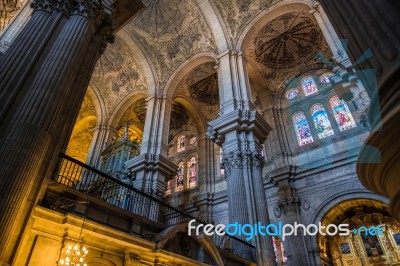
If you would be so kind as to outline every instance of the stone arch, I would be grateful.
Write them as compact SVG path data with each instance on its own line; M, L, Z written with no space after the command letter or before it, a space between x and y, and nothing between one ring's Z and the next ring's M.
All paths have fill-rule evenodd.
M126 97L120 102L111 116L108 122L108 126L115 128L117 127L120 120L129 107L136 101L142 98L147 98L145 97L149 96L144 93L138 92L130 94Z
M201 113L199 109L192 103L190 99L186 99L188 98L181 96L177 96L179 97L174 98L174 101L179 103L183 105L188 112L189 114L194 120L196 124L196 128L199 135L200 135L206 131L207 127L206 122L203 116L200 115Z
M267 23L280 16L286 13L294 11L302 11L300 10L308 11L312 8L310 1L299 0L292 3L279 2L268 9L267 9L262 12L249 23L238 39L236 50L239 52L244 51L254 35Z
M145 74L146 78L148 93L148 95L155 95L158 82L159 82L157 78L156 71L154 68L153 64L150 63L140 48L140 46L138 46L134 40L130 35L131 32L124 28L118 32L118 36L124 41L131 51L140 66Z
M175 225L168 228L164 230L158 235L160 240L157 244L157 247L161 249L165 246L168 241L169 240L173 238L177 233L188 233L188 223L180 223L182 224ZM217 247L209 236L201 235L196 238L196 239L204 249L215 261L218 265L222 266L224 265L223 260L219 252Z
M210 2L211 1L206 1L196 0L197 6L198 6L212 33L215 39L216 45L219 53L223 52L229 48L227 40L227 35L224 29L221 25L222 25L218 16L217 15L215 10ZM220 23L214 23L218 21Z
M88 86L87 93L86 93L90 99L91 99L94 106L97 117L97 126L104 124L105 120L105 113L106 115L105 107L104 103L96 87L91 85Z
M203 63L210 62L216 62L215 54L211 53L207 52L208 53L201 53L196 55L192 58L183 63L176 69L167 82L163 92L163 95L167 97L168 99L172 99L174 93L182 79L186 76L196 67Z
M324 200L315 210L313 215L309 216L311 218L307 221L305 221L305 224L318 224L318 222L322 221L325 215L333 208L338 205L347 201L358 199L374 200L388 205L389 200L384 197L365 190L366 189L350 189L352 190L347 190L341 193L338 193ZM319 259L318 246L318 239L317 235L313 236L309 236L306 238L308 243L309 249L314 255L314 263L319 263L320 257Z

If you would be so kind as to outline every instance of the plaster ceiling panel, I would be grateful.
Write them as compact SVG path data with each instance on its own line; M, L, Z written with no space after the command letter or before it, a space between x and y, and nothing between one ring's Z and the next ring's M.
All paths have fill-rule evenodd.
M107 48L97 63L90 83L98 90L105 104L107 117L110 117L120 102L128 95L138 92L147 92L147 85L144 71L136 61L129 47L124 43L122 39L116 36L115 43L107 46Z

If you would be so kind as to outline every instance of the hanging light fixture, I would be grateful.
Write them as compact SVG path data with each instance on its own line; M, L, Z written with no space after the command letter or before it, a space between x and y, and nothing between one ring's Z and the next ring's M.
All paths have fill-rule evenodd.
M65 247L63 249L62 253L58 262L58 265L77 266L89 266L85 262L85 257L88 253L88 251L86 247L82 245L79 241L67 240L66 243Z
M81 238L85 222L87 215L89 201L85 202L75 202L75 204L87 204L86 207L82 224L78 240L67 238L65 239L64 244L61 251L59 260L57 265L68 266L89 266L85 261L85 257L89 252L87 248L82 244Z

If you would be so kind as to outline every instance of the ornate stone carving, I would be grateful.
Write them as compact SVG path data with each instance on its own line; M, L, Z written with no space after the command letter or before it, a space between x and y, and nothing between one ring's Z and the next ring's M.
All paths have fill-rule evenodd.
M86 95L81 106L70 140L67 147L66 154L83 162L85 162L88 154L93 137L96 125L96 121L97 117L93 103L90 98Z
M128 47L121 39L117 37L114 44L109 46L100 58L96 65L91 82L99 91L105 103L107 116L110 116L121 101L129 94L139 92L147 92L147 85L144 73L141 67L137 63Z
M209 28L197 6L193 0L166 0L148 1L150 11L141 13L137 18L126 26L126 29L133 32L132 36L143 48L146 55L152 62L156 69L160 82L161 87L165 84L172 74L182 63L196 54L203 52L212 52L217 53L214 39ZM165 9L171 10L172 13L168 13L169 18L157 16ZM159 29L150 24L154 22L157 24L163 24ZM161 5L170 5L168 8Z
M188 10L188 5L189 1L185 0L143 0L143 2L146 6L146 9L134 20L134 24L141 30L153 37L160 37L173 34L171 35L177 34L183 25L185 20L187 19L186 14Z
M243 31L246 27L257 15L266 10L273 5L281 1L282 0L268 0L262 1L240 0L213 0L212 2L215 6L224 22L224 24L227 29L230 38L234 45L238 39L238 38Z
M262 28L255 38L255 51L256 61L272 69L284 69L297 67L299 64L303 64L311 59L315 56L317 50L320 46L322 41L322 35L317 27L309 16L298 13L292 13L290 14L286 14L275 19Z
M264 163L264 158L259 152L255 151L246 150L242 152L240 151L231 151L227 153L223 153L223 159L222 157L221 167L225 170L225 174L228 178L233 169L241 169L245 167L253 168L257 169L262 170Z
M315 58L318 52L325 54L331 55L329 48L312 16L306 12L299 11L285 14L271 21L263 27L254 37L254 41L249 44L246 49L246 57L251 65L257 69L257 75L252 68L248 68L250 77L254 75L262 76L268 88L277 90L287 86L287 81L309 70L314 70L325 66Z
M216 118L219 114L219 96L218 79L217 74L215 68L215 64L212 62L207 62L196 67L188 74L186 78L182 80L174 94L175 97L182 96L186 97L191 99L201 111L203 117L207 120L211 120Z
M0 1L0 32L2 32L11 20L16 14L19 10L26 2L24 1L17 1L4 0Z

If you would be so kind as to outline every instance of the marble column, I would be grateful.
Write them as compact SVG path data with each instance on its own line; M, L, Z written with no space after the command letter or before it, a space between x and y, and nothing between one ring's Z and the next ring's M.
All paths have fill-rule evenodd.
M265 225L269 223L269 216L262 174L264 159L261 155L262 146L271 128L264 119L256 110L251 102L250 87L244 61L240 53L228 51L219 56L219 66L217 70L219 77L221 116L217 119L209 122L208 133L211 139L223 148L223 165L227 179L228 191L228 210L230 223L253 224L260 222ZM271 237L258 235L250 242L256 246L257 265L276 265ZM241 244L235 243L230 247L240 254L245 255L246 250Z
M25 207L36 203L26 201L38 192L36 187L43 182L43 174L55 165L49 165L66 144L72 129L96 62L108 42L113 41L113 32L111 16L100 2L92 1L83 1L69 2L65 1L45 2L38 0L32 4L34 11L30 20L1 60L0 111L1 121L0 150L0 262L6 264L12 263L14 250L17 246L22 224L30 217Z
M125 163L126 168L135 173L134 187L139 189L145 192L158 197L162 197L166 187L166 182L174 177L177 171L178 167L167 158L168 141L169 123L172 105L172 101L171 100L161 96L150 96L147 100L147 108L146 117L140 155L130 160Z
M371 133L365 142L360 154L357 166L358 175L362 183L369 189L379 194L386 196L391 199L390 207L392 215L400 221L400 180L398 176L400 169L400 142L396 140L400 137L400 131L398 127L400 123L400 81L398 77L400 72L400 30L398 26L400 22L400 4L396 1L385 0L379 1L370 1L366 0L352 1L340 0L336 1L320 0L322 6L340 38L348 39L348 53L353 62L360 58L365 60L355 66L357 77L361 80L371 99L369 111L369 121L371 125ZM372 57L362 56L369 48L372 53Z

